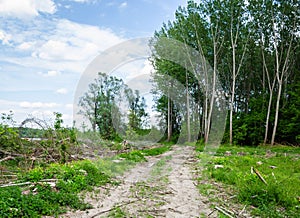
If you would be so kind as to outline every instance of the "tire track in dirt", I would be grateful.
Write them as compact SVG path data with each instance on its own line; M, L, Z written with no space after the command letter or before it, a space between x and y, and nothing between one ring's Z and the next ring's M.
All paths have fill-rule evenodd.
M163 207L168 209L166 212L166 217L180 217L184 218L189 217L199 217L201 213L201 215L207 216L211 211L208 205L203 202L208 202L206 198L200 195L199 191L196 187L193 178L193 174L191 173L192 163L194 162L193 155L193 147L189 146L176 146L174 149L174 153L172 156L173 158L169 164L173 168L168 177L169 179L169 189L174 190L174 194L166 197L166 201L171 202Z
M172 146L172 150L158 156L148 158L146 162L139 164L120 178L122 182L118 187L113 187L109 189L100 188L98 196L92 198L91 193L85 200L94 207L86 211L79 211L66 213L63 217L80 217L85 218L106 217L118 207L125 213L124 217L179 217L194 217L207 216L211 211L208 205L203 202L208 202L207 198L201 196L194 183L192 171L193 153L193 147L189 146Z

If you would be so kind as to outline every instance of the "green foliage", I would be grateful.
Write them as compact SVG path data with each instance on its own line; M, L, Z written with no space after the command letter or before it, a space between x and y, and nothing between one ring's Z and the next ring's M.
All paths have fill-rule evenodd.
M136 151L132 151L128 153L124 153L117 155L120 157L130 161L137 162L141 162L146 161L146 159L141 151L135 150Z
M182 135L186 134L184 124L186 115L184 109L186 105L181 100L179 108L173 96L168 95L166 91L172 87L171 78L186 86L196 107L190 106L189 110L199 113L201 131L198 135L203 138L207 130L207 102L211 102L210 94L212 90L210 81L205 78L211 74L210 70L217 71L217 76L227 97L232 97L232 102L233 110L232 131L233 139L230 143L242 145L251 145L255 146L263 142L266 134L269 141L273 132L277 143L298 145L300 141L299 122L300 70L299 33L299 1L265 1L251 0L247 1L215 0L211 1L205 0L198 2L193 0L189 0L185 7L179 6L175 13L175 19L164 23L160 29L155 32L151 43L153 50L151 61L156 72L153 76L154 87L153 91L156 110L160 115L162 127L168 126L167 116L168 112L173 116L171 123L174 136L181 130ZM186 44L188 48L193 48L203 56L208 64L206 76L202 76L200 72L205 71L205 67L199 71L191 68L187 74L185 69L174 61L166 60L170 56L176 60L183 60L189 56L189 61L194 61L192 56L178 49L168 49L160 44L160 39L165 37L171 40L176 40ZM229 118L227 122L228 127L223 142L229 142ZM168 111L168 99L172 101L172 110ZM192 70L199 74L197 79L192 75ZM197 60L195 65L202 66L201 60ZM271 96L270 109L268 111L268 101ZM276 132L277 120L278 113L278 126ZM279 28L273 28L275 23ZM279 103L277 109L277 98ZM184 67L188 68L189 63Z
M69 191L78 192L85 189L89 186L100 185L100 184L109 182L109 177L101 172L94 163L88 160L82 161L74 162L62 165L57 163L50 164L48 167L44 168L38 167L25 173L21 178L25 181L29 181L36 182L42 179L59 179L64 183L68 183L73 184L74 182L74 186L69 186L73 189Z
M298 145L300 145L300 94L300 82L299 82L289 86L288 98L285 107L281 109L281 116L282 118L280 124L279 122L278 131L278 138L283 142L287 142L292 143Z
M139 137L139 135L134 128L133 128L129 125L127 128L125 138L128 140L134 141L138 139Z
M44 168L39 167L24 173L20 174L20 181L26 182L29 181L35 184L29 188L22 189L18 187L13 187L1 188L0 197L0 217L39 217L42 215L57 215L66 211L66 207L83 210L91 207L79 198L78 193L84 190L90 190L93 186L106 184L111 182L111 178L100 170L95 163L86 160L84 161L79 161L62 165L57 163L51 164L48 167ZM40 182L46 179L57 179L55 189L45 182Z
M44 194L48 194L47 188L38 186L35 194L31 193L27 195L24 195L19 187L13 187L1 188L0 197L0 217L41 217L41 215L45 215L58 214L64 212L60 207L58 203L52 204L44 199L45 198Z
M92 131L98 131L103 139L114 139L116 135L116 132L114 128L113 121L116 123L121 124L121 115L119 110L116 104L117 104L118 99L122 98L122 91L126 90L127 88L122 79L119 79L115 77L106 75L105 73L98 73L98 78L95 79L94 82L89 85L89 89L80 99L78 103L81 108L80 114L86 117L90 122L92 126Z
M199 152L200 152L204 151L205 145L204 139L202 139L198 140L195 144L195 150Z
M147 126L147 121L148 115L145 110L146 108L146 102L144 97L141 98L138 90L136 90L133 94L131 90L128 93L129 104L129 108L130 108L128 117L129 121L128 126L129 124L129 127L136 131L142 129L146 126Z
M299 201L300 185L299 187L300 164L299 154L300 150L282 146L278 147L240 147L222 146L219 150L216 156L211 159L207 171L209 177L234 187L237 192L237 196L239 201L245 204L253 206L258 209L254 212L261 217L281 217L280 214L284 217L298 217L300 213L298 209L300 205ZM264 184L254 172L251 172L251 167L258 170L260 174L268 184ZM215 165L222 165L223 167L216 168Z
M22 138L43 138L45 135L45 131L42 129L31 128L25 127L20 127L18 128L19 136Z
M143 155L148 156L154 156L162 154L170 150L171 149L171 145L167 144L165 144L165 145L149 149L144 149L141 151Z
M14 125L13 114L11 111L9 114L3 113L1 114L1 118L2 122L0 124L0 144L2 149L6 149L12 151L13 151L20 148L20 139L18 134L18 130L12 127L14 126L11 125Z
M41 217L41 215L57 215L61 213L66 212L66 205L74 209L81 209L81 210L89 208L89 206L81 201L75 193L60 191L54 191L49 185L45 184L38 184L33 188L29 189L25 195L20 187L11 187L1 188L0 197L0 217Z

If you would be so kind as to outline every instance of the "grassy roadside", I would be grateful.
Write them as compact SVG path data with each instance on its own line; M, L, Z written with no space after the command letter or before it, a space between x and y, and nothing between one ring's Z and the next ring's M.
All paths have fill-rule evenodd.
M99 186L109 184L117 184L117 181L113 178L117 175L121 174L135 165L136 163L146 161L145 156L151 156L161 154L169 150L170 146L164 145L156 148L141 150L136 150L126 153L122 153L110 158L99 159L93 161L89 160L75 161L69 163L63 164L56 163L50 164L44 167L37 167L29 171L25 172L19 174L18 179L14 182L17 186L0 187L0 217L40 217L43 215L52 215L56 216L67 211L69 209L76 209L85 210L92 206L87 204L79 197L79 193L85 190L92 191L94 186Z
M198 157L201 160L205 160L206 165L204 167L201 178L199 178L199 188L202 193L207 194L210 198L214 198L214 189L218 188L227 191L233 198L231 199L232 203L239 203L251 208L252 214L261 217L300 217L300 148L295 148L282 146L266 147L261 146L257 147L243 147L221 146L214 156L208 156L204 152L199 152ZM204 180L208 180L211 182L204 184L200 183ZM221 199L214 199L217 204L223 202L217 201ZM222 184L218 187L219 186L213 183Z

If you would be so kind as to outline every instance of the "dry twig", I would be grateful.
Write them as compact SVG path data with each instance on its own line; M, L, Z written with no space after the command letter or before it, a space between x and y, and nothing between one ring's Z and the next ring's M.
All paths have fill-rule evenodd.
M267 183L260 173L257 169L253 168L253 169L255 173L263 183L267 185Z
M234 213L230 211L225 209L226 208L221 208L216 206L215 209L222 213L230 218L235 218L230 214L234 214Z

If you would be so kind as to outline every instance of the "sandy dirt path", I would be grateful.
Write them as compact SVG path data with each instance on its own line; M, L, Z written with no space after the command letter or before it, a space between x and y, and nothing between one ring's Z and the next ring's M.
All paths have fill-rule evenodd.
M195 185L192 172L195 161L193 158L194 152L192 146L173 146L172 150L158 156L148 158L146 162L139 164L120 178L121 183L118 187L105 188L101 188L88 195L85 200L93 206L93 210L70 212L62 217L82 217L86 218L105 217L114 217L120 215L117 217L167 217L178 218L182 217L186 218L191 217L205 217L213 211L209 207L207 198L200 195Z

